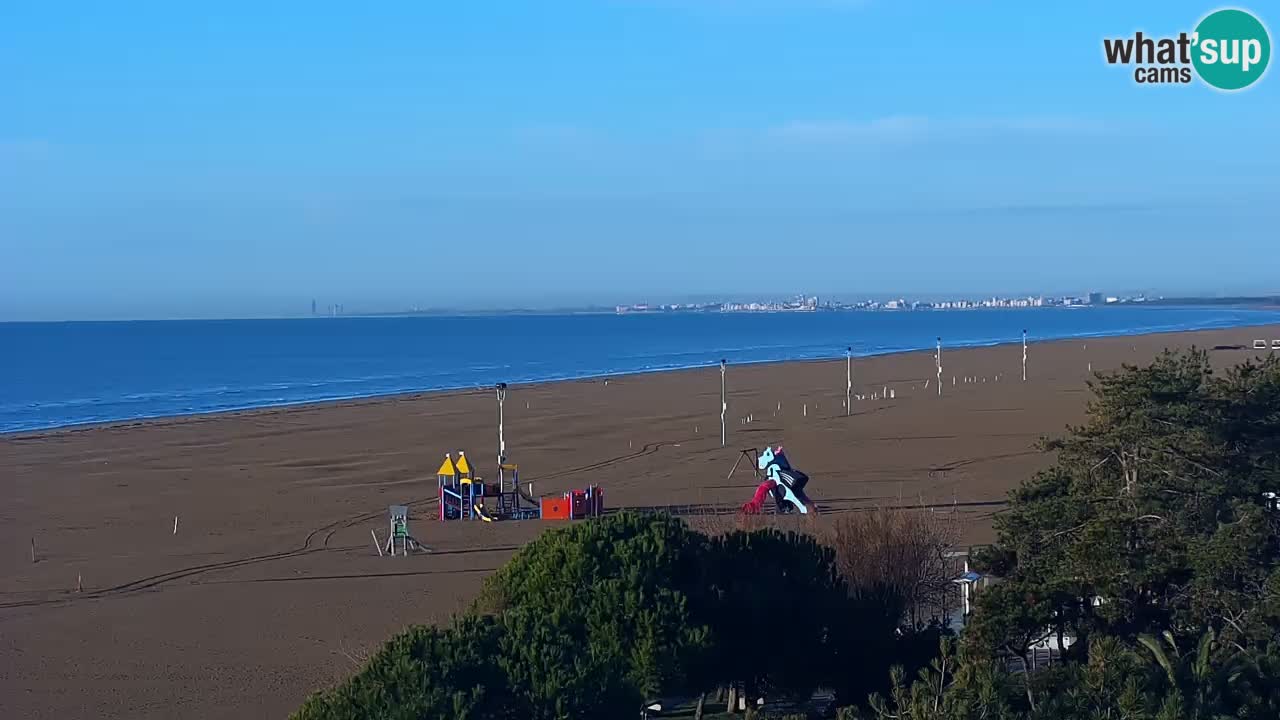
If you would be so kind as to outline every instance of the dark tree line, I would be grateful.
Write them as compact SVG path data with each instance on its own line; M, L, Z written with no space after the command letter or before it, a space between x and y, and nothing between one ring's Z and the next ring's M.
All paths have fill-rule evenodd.
M413 627L390 642L350 681L312 698L295 716L301 720L364 718L556 719L630 717L646 699L662 695L697 696L719 688L733 688L751 698L774 694L806 696L818 687L833 688L852 701L888 686L888 670L902 641L896 632L902 604L883 593L851 593L837 569L835 551L810 535L767 530L707 536L666 515L623 513L543 533L490 578L472 610L446 628Z
M998 542L978 558L981 568L1004 580L979 596L973 619L959 640L913 682L898 674L890 698L876 701L879 717L946 719L991 718L1094 719L1280 718L1280 517L1270 493L1280 492L1280 364L1275 357L1241 364L1220 375L1212 370L1207 352L1163 353L1150 365L1097 376L1087 423L1044 445L1057 461L1013 492L1010 509L997 519ZM1035 673L1017 672L1031 646L1045 639L1069 645L1058 668Z

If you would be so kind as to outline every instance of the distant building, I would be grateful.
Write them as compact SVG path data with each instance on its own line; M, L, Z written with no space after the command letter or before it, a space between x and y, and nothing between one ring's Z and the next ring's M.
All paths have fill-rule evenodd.
M1091 292L1088 296L1088 300L1089 304L1095 305L1099 305L1104 303L1104 295L1099 292Z

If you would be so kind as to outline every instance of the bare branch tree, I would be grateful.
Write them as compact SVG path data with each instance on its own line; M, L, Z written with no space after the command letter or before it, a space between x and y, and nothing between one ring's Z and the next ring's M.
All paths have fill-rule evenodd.
M852 592L888 593L902 603L907 619L918 628L930 615L940 613L948 604L948 595L954 591L954 579L958 573L948 555L956 546L959 535L959 522L953 514L932 512L922 509L907 510L878 508L870 511L846 514L835 519L830 528L828 543L836 553L837 566Z

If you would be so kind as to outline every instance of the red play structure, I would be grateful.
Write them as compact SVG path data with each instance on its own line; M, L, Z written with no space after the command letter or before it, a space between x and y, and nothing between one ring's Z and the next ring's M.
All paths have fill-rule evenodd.
M742 514L751 515L760 514L764 503L776 486L776 482L770 479L765 481L759 485L751 501L744 504L741 509Z
M817 513L817 508L803 491L809 480L807 475L791 466L783 451L780 445L775 449L767 446L762 452L752 449L744 450L739 458L755 455L756 477L764 479L757 488L751 501L742 506L741 513L745 515L761 514L765 501L771 496L775 499L778 513L798 512L802 514ZM734 471L739 466L735 462Z

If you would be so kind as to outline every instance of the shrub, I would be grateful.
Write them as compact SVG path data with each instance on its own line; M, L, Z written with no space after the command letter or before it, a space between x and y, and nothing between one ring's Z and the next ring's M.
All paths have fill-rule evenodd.
M545 533L519 552L489 580L476 606L477 611L498 615L507 632L502 644L511 681L517 690L529 694L534 707L556 707L553 717L589 717L605 702L615 717L619 704L640 703L644 695L701 688L701 670L710 639L708 627L692 613L691 593L699 591L706 539L667 515L619 513L597 521L576 524Z
M489 619L466 618L446 629L414 626L389 641L371 658L363 669L339 687L313 696L293 716L295 720L352 720L375 717L385 720L419 720L423 718L446 717L461 720L502 720L526 717L505 690L509 682L498 661L502 629Z
M311 698L296 715L297 720L350 720L373 717L397 720L443 717L471 720L554 720L612 718L631 714L647 696L702 692L717 685L744 685L751 695L806 695L819 685L835 688L838 696L859 698L884 681L893 657L898 610L850 593L837 570L835 552L810 535L770 530L728 533L709 540L671 516L621 513L548 531L526 546L488 580L470 615L447 629L414 627L387 643L358 674L339 687Z
M749 697L777 692L805 694L822 682L835 661L835 644L847 620L847 592L834 569L834 554L809 536L768 530L753 532L733 532L712 540L707 558L708 594L701 610L713 630L716 677L723 682L744 681Z
M947 604L948 594L954 592L953 580L957 573L945 554L956 547L959 531L953 516L921 510L902 510L878 508L867 512L851 513L836 518L830 530L828 542L835 551L840 573L853 594L876 599L887 606L897 605L911 628L920 629L929 624L931 616L940 614Z

